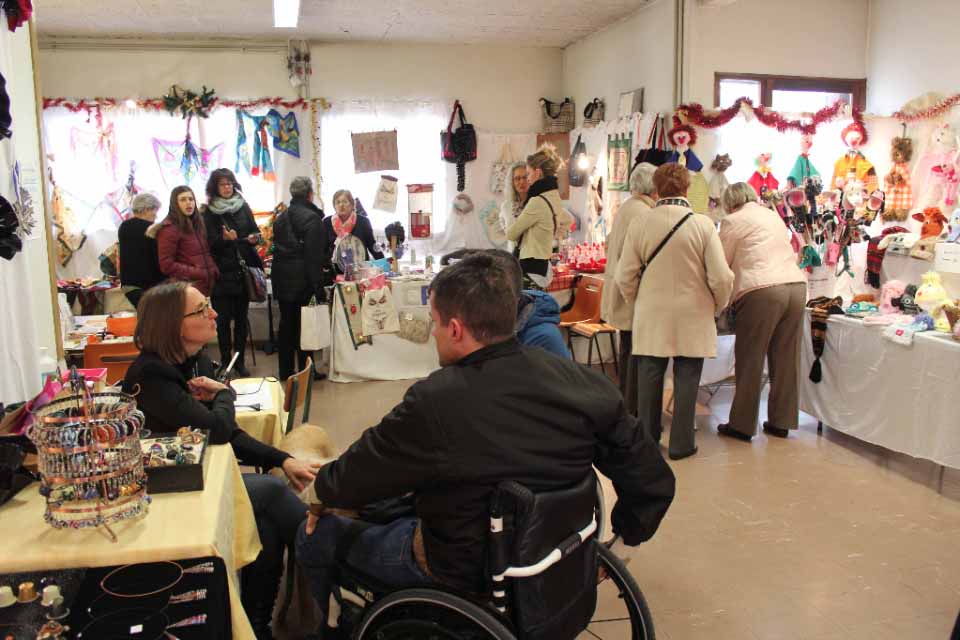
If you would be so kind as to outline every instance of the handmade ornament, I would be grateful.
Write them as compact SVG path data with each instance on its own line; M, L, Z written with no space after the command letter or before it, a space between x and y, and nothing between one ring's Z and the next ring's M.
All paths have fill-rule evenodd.
M886 208L886 196L884 192L878 189L868 196L864 204L864 212L863 219L864 223L869 224L876 219L879 214L881 217Z
M880 236L874 236L869 240L867 248L867 258L864 282L875 289L880 288L880 278L883 259L886 252L886 245L880 247L881 241L889 235L909 232L906 228L898 226L892 226L883 230Z
M251 176L262 176L265 181L272 182L276 179L273 163L269 151L269 122L266 116L253 116L241 110L237 110L237 162L234 170L239 174L241 167ZM253 123L253 142L252 155L249 147L245 124L247 118Z
M772 158L772 154L768 152L760 154L756 159L757 169L747 182L755 189L755 193L762 198L768 191L776 191L779 186L779 181L773 176L769 164Z
M821 359L824 351L827 327L827 320L830 315L843 315L842 298L819 297L808 301L806 306L811 309L811 334L812 346L815 359L808 377L814 384L822 381L822 372Z
M393 302L390 288L385 285L385 278L378 288L368 288L364 294L361 314L363 334L367 336L390 333L396 333L400 331L399 317Z
M808 181L817 181L823 183L819 172L810 160L809 156L813 141L813 136L809 134L803 134L801 137L801 153L797 158L793 167L788 177L788 181L791 181L793 187L804 188Z
M932 330L934 327L934 320L929 314L919 314L908 325L896 324L890 325L884 329L882 334L885 339L904 346L908 346L912 345L915 334Z
M433 198L433 184L408 184L408 208L410 219L409 227L411 238L429 238L432 234L431 225Z
M363 173L377 171L399 170L397 138L397 130L383 131L351 134L354 161L355 173Z
M939 241L938 237L922 237L915 242L910 251L910 257L931 262L935 260L936 246Z
M209 175L211 167L220 167L223 148L222 142L209 149L201 148L193 144L190 134L188 133L183 141L173 141L151 138L156 161L165 185L169 187L185 183L189 184L197 178L204 181Z
M208 118L210 111L217 102L213 89L208 89L204 85L199 95L189 90L185 90L174 84L168 94L163 96L164 107L172 116L179 112L182 118L189 119L195 116L202 118Z
M913 146L911 138L901 137L895 137L891 142L891 158L894 164L890 172L885 176L886 202L885 209L881 217L884 222L899 221L905 221L913 204L913 195L909 170L908 166L913 154Z
M629 191L629 180L631 172L632 148L632 134L617 134L608 136L608 176L607 188L611 191Z
M879 188L879 184L875 169L872 163L862 154L861 149L867 142L869 138L866 128L859 114L855 111L854 122L843 129L841 137L848 150L835 164L833 177L831 183L833 188L842 189L850 180L858 180L864 183L865 187L869 193Z
M390 212L392 213L396 211L397 203L398 181L396 177L382 174L373 205L374 209Z
M310 48L308 42L304 40L290 40L288 43L288 53L287 57L288 77L292 87L297 88L305 85L308 80L308 76L312 75L312 69Z
M727 213L722 206L722 197L723 193L729 186L729 182L725 175L726 170L733 164L729 154L718 155L718 153L711 164L711 169L714 173L709 184L709 207L710 215L717 221Z
M697 134L695 129L689 125L681 123L679 117L673 116L674 127L667 132L667 138L674 148L667 161L676 163L687 168L690 172L698 172L703 169L703 165L691 148L697 142Z
M943 286L940 274L934 271L930 271L922 275L922 282L916 293L915 304L934 319L934 330L946 333L950 332L951 327L944 309L945 305L952 302Z
M270 109L266 115L269 131L272 137L274 148L296 158L300 158L300 137L299 128L295 113L291 111L284 117L275 109Z
M956 131L951 125L944 123L933 130L928 147L918 160L913 173L913 183L916 195L915 204L919 207L939 207L943 210L952 210L956 200L957 189L960 184L958 177L958 164L960 160Z
M911 217L915 220L922 222L920 238L939 238L943 233L945 226L948 221L939 208L935 207L929 207L920 212L916 213Z

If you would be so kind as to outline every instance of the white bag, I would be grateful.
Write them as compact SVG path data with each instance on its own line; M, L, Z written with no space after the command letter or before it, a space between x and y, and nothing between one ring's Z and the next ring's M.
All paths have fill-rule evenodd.
M509 142L502 146L500 157L492 166L489 186L491 193L498 195L504 192L506 181L512 179L510 172L511 168L514 163L512 149Z
M312 298L308 306L301 307L301 325L300 348L304 351L314 351L328 348L331 344L330 309L329 305L316 303L316 299Z
M374 209L395 213L397 206L397 199L398 179L392 176L386 175L382 175L373 205Z

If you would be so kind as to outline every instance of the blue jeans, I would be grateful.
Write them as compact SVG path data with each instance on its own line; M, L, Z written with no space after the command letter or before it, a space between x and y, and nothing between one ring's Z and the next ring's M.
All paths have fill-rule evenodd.
M357 570L376 577L379 582L389 586L404 587L437 584L434 580L425 574L417 564L413 554L413 539L415 530L419 522L417 518L402 518L385 525L375 525L362 532L354 541L347 555L347 563ZM312 535L306 535L305 524L298 532L296 545L298 562L308 577L314 597L326 620L331 586L337 564L336 551L339 542L352 521L338 516L328 514L320 518Z

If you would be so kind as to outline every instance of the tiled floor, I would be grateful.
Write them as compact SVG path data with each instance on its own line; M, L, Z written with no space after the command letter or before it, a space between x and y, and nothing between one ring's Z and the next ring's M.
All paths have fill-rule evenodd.
M677 476L677 498L653 540L633 550L630 567L651 606L659 639L834 640L947 639L960 606L960 472L947 470L941 479L939 467L854 440L830 429L819 438L815 420L805 415L801 429L786 441L759 436L750 444L718 437L714 428L726 418L733 390L723 389L710 403L712 415L699 417L698 456L670 464ZM410 381L336 384L325 381L314 385L311 421L328 429L339 447L344 448L400 400ZM275 374L274 359L260 356L260 375Z

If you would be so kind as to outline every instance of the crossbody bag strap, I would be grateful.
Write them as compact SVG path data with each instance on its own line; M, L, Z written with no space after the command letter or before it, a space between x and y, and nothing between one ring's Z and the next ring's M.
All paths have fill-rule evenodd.
M663 239L655 249L651 255L646 261L644 267L643 272L641 272L641 277L649 266L673 236L688 219L692 217L694 214L691 210L677 223Z
M542 198L549 208L551 212L553 220L553 229L554 235L556 235L557 227L557 219L555 211L552 205L549 201L545 196L541 194L538 197Z

